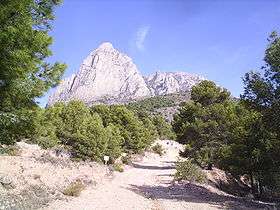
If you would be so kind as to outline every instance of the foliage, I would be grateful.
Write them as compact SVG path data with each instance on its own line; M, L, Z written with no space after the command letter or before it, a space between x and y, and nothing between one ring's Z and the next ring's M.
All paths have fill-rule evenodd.
M173 101L174 100L172 100L165 96L157 96L148 98L138 101L134 102L130 102L127 106L127 108L132 110L137 113L139 113L154 112L155 110L160 108L173 106L175 105Z
M29 137L34 125L32 119L36 105L35 99L41 96L50 88L55 86L58 83L66 65L57 63L51 64L45 61L52 54L49 48L52 42L52 38L48 34L51 28L51 22L54 18L53 13L53 8L61 2L58 0L40 0L36 1L32 0L24 0L18 1L4 0L0 2L0 52L1 56L0 67L0 131L1 133L0 142L10 144L22 137Z
M191 160L185 160L187 161L177 162L176 165L176 172L174 176L174 179L179 181L183 180L187 180L193 182L203 183L206 182L206 176L200 168L191 162Z
M202 106L206 106L217 103L222 103L230 98L230 94L227 90L216 86L214 82L210 81L203 81L198 85L193 87L191 91L191 100L201 104Z
M31 136L31 141L39 145L44 149L51 148L59 144L60 142L56 132L57 129L54 122L57 118L56 118L52 116L48 116L47 112L50 112L50 109L45 110L41 109L37 109L39 110L34 115L36 119L35 128L34 126L35 134ZM54 107L51 109L53 110L56 108Z
M123 172L124 172L123 166L120 164L116 163L113 165L114 171Z
M150 145L156 137L156 130L152 122L149 118L142 120L124 106L116 106L98 105L90 108L80 101L70 101L68 104L58 103L44 110L38 110L36 117L36 124L35 131L36 135L34 135L33 142L37 143L45 148L50 148L59 144L63 144L70 148L75 158L82 159L90 159L98 161L102 161L104 155L109 156L112 161L119 157L123 151L138 153L142 151Z
M1 146L0 144L0 155L16 156L20 154L20 150L17 146L13 145L5 145Z
M171 140L175 139L175 132L174 134L173 129L170 123L169 123L160 115L155 115L153 118L153 123L155 127L158 134L159 139L167 139Z
M78 101L72 101L65 105L62 109L59 115L61 119L57 119L54 121L60 125L57 133L62 143L71 146L76 157L84 159L88 158L101 161L104 155L110 155L111 158L115 158L119 156L122 150L121 145L123 141L118 128L112 125L108 125L107 127L104 127L103 122L100 116L96 113L91 113L89 108L85 106L82 102Z
M280 190L280 171L278 170L280 167L280 58L280 36L275 32L273 32L268 39L269 42L264 56L265 65L261 68L264 70L264 74L257 72L250 72L245 74L244 81L245 86L244 93L241 97L243 102L248 108L260 113L260 116L251 134L252 141L254 142L254 146L258 145L254 150L255 165L253 168L251 173L259 186L260 186L259 193L262 194L264 187L274 189L278 185L278 193Z
M155 153L160 155L161 157L164 153L164 150L161 145L157 143L157 145L156 143L153 147L152 145L152 148L151 148L154 153L155 151Z
M126 155L121 157L121 160L123 164L127 165L131 165L132 163L132 158L130 154L126 154Z
M78 180L73 182L65 189L64 189L63 193L64 195L78 197L85 188L85 185L81 182L83 181Z
M265 194L276 195L280 190L280 143L279 139L280 131L280 105L280 63L279 59L280 55L280 37L274 32L269 38L269 43L265 55L265 59L264 74L252 72L247 73L244 78L245 89L240 101L235 101L230 98L230 94L225 90L216 86L213 82L205 81L194 87L193 87L191 95L192 102L182 104L178 114L174 117L173 127L177 136L177 140L185 145L185 151L180 155L193 158L193 161L197 163L201 166L207 166L210 170L213 164L225 170L238 177L245 174L249 175L253 192L261 196Z
M212 164L217 163L217 159L218 151L229 139L233 137L232 133L232 129L238 121L237 113L236 110L237 108L235 103L230 101L228 92L216 86L213 82L208 81L204 81L193 88L195 94L191 93L194 98L192 98L193 102L187 103L180 109L178 114L175 115L173 125L174 130L177 136L177 140L181 143L186 144L186 148L182 155L193 158L199 165L204 166L208 165L210 168ZM219 98L219 100L213 99L210 97ZM227 98L223 96L227 94ZM202 97L199 96L201 92Z
M102 119L104 127L111 124L119 128L121 134L124 141L122 147L127 151L131 150L135 152L139 152L143 150L148 146L149 146L154 139L152 132L150 132L149 128L150 127L146 128L143 123L132 111L121 105L109 106L103 105L99 105L91 108L91 112L99 114Z

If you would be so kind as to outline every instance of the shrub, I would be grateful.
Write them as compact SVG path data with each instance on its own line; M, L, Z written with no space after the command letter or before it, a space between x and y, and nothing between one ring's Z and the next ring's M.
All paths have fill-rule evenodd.
M117 127L120 131L121 136L124 140L122 144L122 148L126 151L132 151L136 153L141 152L151 144L152 135L149 131L144 125L142 121L136 116L134 112L128 109L122 105L115 105L107 107L104 105L99 105L91 108L91 112L96 113L102 118L103 124L106 127L111 124Z
M124 172L123 166L120 164L116 163L113 165L114 171L123 172Z
M206 180L206 176L200 168L191 162L191 160L187 160L182 162L177 162L176 167L176 172L174 176L175 180L179 180L177 181L183 180L187 180L193 182L204 183Z
M163 116L159 115L157 115L153 118L153 122L158 134L159 138L162 139L171 139L171 140L175 139L175 133L173 131L171 124L166 121Z
M0 144L0 155L16 156L20 154L20 151L18 147L14 145L1 146Z
M109 158L112 160L113 160L117 159L121 154L123 150L122 147L124 140L118 127L112 124L108 124L110 125L106 127L107 141L107 146L105 154L111 157Z
M152 112L159 108L166 107L174 106L175 104L173 100L165 96L157 96L149 98L148 98L135 102L131 102L126 106L130 109L136 112Z
M73 196L78 197L85 188L85 185L79 180L76 181L71 183L63 192L63 194L69 196Z
M108 133L107 135L106 130L103 126L101 118L96 114L92 115L87 118L85 118L76 132L68 136L68 141L73 148L73 151L77 157L79 157L83 159L87 159L88 158L94 160L100 161L106 153L107 146L108 140Z
M152 146L152 151L155 152L155 153L160 155L161 157L164 153L164 150L161 145L157 143L156 145Z
M122 163L126 165L128 165L132 164L132 162L131 155L129 154L125 155L127 156L122 156L121 159Z

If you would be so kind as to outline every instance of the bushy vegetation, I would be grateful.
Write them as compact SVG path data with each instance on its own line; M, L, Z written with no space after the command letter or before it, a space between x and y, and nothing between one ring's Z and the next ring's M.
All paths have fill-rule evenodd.
M114 164L113 165L114 171L123 172L124 172L124 169L122 164L116 163Z
M172 100L165 96L154 96L156 97L152 97L141 100L140 101L132 102L127 105L128 108L136 112L153 112L157 109L165 107L170 107L175 105L174 100Z
M164 140L171 140L175 139L175 134L173 130L172 125L165 120L163 116L159 115L154 115L152 119L154 125L157 132L158 138Z
M41 96L50 88L55 86L59 81L66 66L64 64L56 63L52 64L47 62L46 59L53 54L49 48L52 42L52 38L47 34L51 29L51 22L54 18L53 13L53 8L61 2L58 0L32 0L10 1L0 1L0 55L1 53L0 67L0 143L11 144L20 139L25 137L29 137L33 134L34 128L34 123L33 119L36 114L37 110L36 98Z
M135 114L124 106L119 105L117 106L97 105L90 108L86 106L83 102L77 101L72 101L67 104L58 103L40 112L36 129L37 131L33 139L33 141L46 148L61 144L67 145L71 150L74 156L78 158L102 161L103 156L107 155L113 160L120 156L122 152L132 152L137 153L144 150L155 140L156 136L153 135L154 127L149 127L148 124L144 124Z
M280 63L279 59L280 55L280 39L275 32L270 37L264 60L267 64L261 69L265 69L265 74L251 72L246 74L244 78L245 90L240 100L234 100L230 97L230 93L226 90L217 86L212 82L208 81L204 81L192 88L191 97L191 101L183 104L174 119L173 126L179 142L185 144L185 151L180 154L191 159L200 166L211 170L213 165L221 168L239 177L245 174L249 175L253 192L258 196L262 196L275 193L280 192L280 124L279 126L280 118L280 94Z
M155 152L155 153L160 155L161 157L164 153L164 150L162 146L161 145L157 143L158 144L156 144L150 148L153 150L151 151Z
M64 195L78 197L85 188L85 185L81 182L83 181L78 180L73 182L65 189L64 189L63 193Z
M14 145L10 145L2 146L0 144L0 156L3 155L16 156L20 154L20 151L18 147Z
M176 165L176 172L174 175L174 179L178 181L185 180L192 182L195 182L202 183L206 182L206 176L202 170L196 165L191 162L191 160L185 160L187 161L177 162Z

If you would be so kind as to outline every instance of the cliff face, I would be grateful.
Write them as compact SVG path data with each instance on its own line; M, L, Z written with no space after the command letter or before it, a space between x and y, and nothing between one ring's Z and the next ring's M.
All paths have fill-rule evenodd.
M204 80L204 78L200 76L183 72L155 72L157 73L151 75L147 77L145 77L145 80L150 90L153 95L162 95L174 93L178 93L183 92L190 91L191 87L196 84L203 80Z
M50 106L56 102L67 102L71 100L83 100L86 104L103 103L111 104L114 103L124 103L129 101L157 95L161 95L185 91L189 91L192 86L202 80L204 78L194 75L181 72L157 73L147 77L143 77L140 73L130 57L114 49L111 43L103 43L95 50L91 52L89 56L85 58L78 72L70 77L63 80L54 93L49 97L48 106Z

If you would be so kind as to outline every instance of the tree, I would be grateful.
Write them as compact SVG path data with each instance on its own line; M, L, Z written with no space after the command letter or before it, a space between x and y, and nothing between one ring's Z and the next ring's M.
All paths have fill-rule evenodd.
M196 101L194 102L199 103L203 106L207 106L216 103L222 103L230 98L230 93L225 89L218 87L214 82L210 81L203 81L198 85L193 87L191 91L191 100Z
M120 131L121 135L124 139L122 147L124 150L128 151L130 150L137 153L143 150L150 145L153 140L154 134L151 130L152 126L147 118L144 122L149 123L145 127L143 123L139 118L134 112L122 105L114 105L110 106L102 105L92 106L91 110L93 113L97 113L102 118L103 124L106 127L111 124L117 127Z
M200 166L207 166L210 170L213 164L218 164L218 153L220 148L232 137L231 132L233 125L236 121L235 104L230 101L230 93L226 90L216 86L212 81L204 81L193 87L191 93L191 102L183 104L178 114L175 115L173 125L174 130L176 133L178 141L186 145L185 151L182 155L193 158Z
M45 60L52 54L49 48L52 42L52 38L47 34L51 29L51 23L54 18L53 11L54 7L61 2L58 0L23 0L19 1L7 0L2 0L0 3L0 54L1 58L0 63L0 130L1 134L0 143L12 143L20 138L22 135L27 133L22 131L31 130L29 120L36 110L36 99L44 94L48 89L57 85L63 72L66 67L65 64L56 63L50 64Z
M250 72L245 74L244 81L245 86L244 89L244 93L241 97L245 105L250 109L259 112L261 116L258 124L258 128L251 134L255 141L262 143L262 147L254 152L258 155L258 159L262 163L258 165L258 171L256 171L255 176L260 187L260 193L262 192L263 186L269 187L274 190L277 185L278 187L278 192L280 188L280 134L280 36L275 32L271 32L273 33L269 36L267 49L266 49L264 58L265 64L261 69L264 70L264 74L257 72Z
M153 123L160 139L175 139L175 133L173 132L171 124L166 121L163 116L159 115L157 115L153 117Z
M80 158L85 159L89 159L101 161L103 160L103 156L106 154L108 146L108 133L106 133L106 129L103 127L102 120L96 113L85 118L81 118L80 124L75 132L75 128L70 132L74 132L69 136L68 134L68 143L73 147L75 155Z

